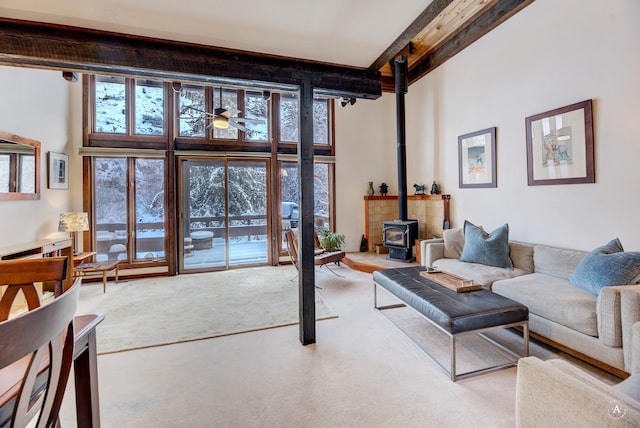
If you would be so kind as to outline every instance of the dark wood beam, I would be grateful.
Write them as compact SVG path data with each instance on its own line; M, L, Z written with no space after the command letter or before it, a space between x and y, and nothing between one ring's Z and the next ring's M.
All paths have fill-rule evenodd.
M381 85L379 72L363 68L343 66L285 57L253 53L194 44L73 27L0 18L0 64L8 65L58 69L68 71L140 76L169 80L182 80L251 86L298 89L305 76L312 76L315 92L324 95L376 99L381 95Z
M314 90L311 79L306 79L300 88L300 141L298 157L298 166L299 176L298 183L299 195L300 217L298 238L299 258L298 264L299 272L299 337L302 344L307 345L316 342L315 298L314 229L314 180L313 115L313 96Z
M403 49L432 21L447 7L451 4L453 0L434 0L429 5L378 58L369 67L370 70L375 71L379 70L392 59Z
M522 9L536 0L499 0L495 5L488 9L467 26L464 27L450 37L432 52L421 59L421 61L413 65L409 70L409 84L413 83L473 43ZM387 85L383 79L383 86Z

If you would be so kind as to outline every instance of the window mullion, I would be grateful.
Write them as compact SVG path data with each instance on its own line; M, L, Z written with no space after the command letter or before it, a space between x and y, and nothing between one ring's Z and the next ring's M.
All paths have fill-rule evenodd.
M135 210L136 208L135 199L136 195L135 180L135 165L136 157L127 157L127 196L126 194L127 201L127 226L129 238L128 247L129 262L133 262L136 258L136 214Z
M132 137L135 133L135 92L135 87L136 83L135 78L127 78L125 81L125 86L126 88L125 93L126 105L127 127L127 135Z

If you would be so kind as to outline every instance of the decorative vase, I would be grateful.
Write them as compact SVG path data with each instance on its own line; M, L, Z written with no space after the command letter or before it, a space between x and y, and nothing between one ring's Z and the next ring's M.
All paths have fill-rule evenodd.
M375 193L375 191L373 187L373 182L368 182L369 186L367 192L368 196L373 196Z

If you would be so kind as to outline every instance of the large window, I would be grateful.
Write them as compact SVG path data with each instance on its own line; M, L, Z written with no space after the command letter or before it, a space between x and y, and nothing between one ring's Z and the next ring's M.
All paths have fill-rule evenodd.
M297 94L281 94L279 103L280 111L280 140L283 142L294 142L296 143L300 141L299 130L299 103ZM318 145L327 145L332 144L329 135L329 103L327 99L321 98L314 98L313 110L314 130L314 144Z
M299 213L298 200L298 166L296 162L281 161L280 166L281 188L282 222L282 236L283 248L286 249L284 235L287 229L293 227L297 227ZM314 164L314 226L317 228L331 229L332 225L331 206L332 193L331 178L333 165L328 163L320 163L318 162Z
M180 113L179 124L179 137L211 137L218 140L239 140L251 142L267 142L269 138L268 126L269 112L269 105L262 92L218 87L206 87L185 86L180 92L178 109ZM226 127L214 126L214 120L222 115L227 121ZM212 135L208 134L209 129L213 131ZM235 126L231 123L236 123L240 126Z
M100 259L118 259L130 263L167 263L177 269L201 269L206 265L217 268L239 264L273 262L286 247L279 239L271 239L272 235L298 225L298 173L295 157L300 141L300 101L297 93L267 89L167 82L157 80L114 76L90 76L86 108L89 131L85 145L94 148L86 162L92 168L90 192L87 196L87 208L93 211L94 226L93 247ZM333 220L332 164L319 162L314 166L315 194L315 226L331 228ZM333 100L316 96L313 101L314 147L316 155L330 156L334 155L332 121ZM199 167L214 171L217 164L224 165L224 182L209 185L229 192L206 192L207 185L198 187L192 181L201 176ZM210 194L223 195L225 211L200 213L202 198ZM179 236L168 235L168 224L181 225ZM237 252L249 246L261 250L250 257ZM163 151L175 152L175 164L168 166ZM212 249L216 252L216 259L202 252ZM286 160L274 162L266 160L274 156ZM239 239L243 246L229 246ZM169 192L165 192L165 182L170 183ZM277 204L267 195L277 196ZM226 244L217 244L221 238Z
M140 135L164 135L164 91L162 82L146 80L136 80L135 93L135 134Z
M95 117L94 130L98 133L102 133L127 134L127 105L125 79L120 77L97 76L95 80Z
M165 218L164 187L165 161L160 159L96 157L93 161L94 204L95 230L94 241L98 260L118 260L132 262L147 260L156 261L165 257Z
M165 134L165 91L163 82L143 79L127 79L122 77L96 76L94 82L94 88L93 97L95 101L93 128L95 133L146 136L160 136Z

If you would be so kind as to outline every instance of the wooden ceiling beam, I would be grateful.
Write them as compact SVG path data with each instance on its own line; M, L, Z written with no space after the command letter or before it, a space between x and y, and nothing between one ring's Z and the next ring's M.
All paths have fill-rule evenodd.
M391 60L403 49L430 23L437 18L439 14L447 8L451 4L453 0L434 0L429 5L407 28L369 67L369 70L378 71Z
M522 9L536 0L498 0L497 2L466 25L461 27L433 49L412 63L409 68L409 81L410 85L424 76L470 45ZM393 76L382 75L382 91L387 92L394 92L395 84Z
M409 70L409 84L413 83L473 43L525 7L536 0L499 0L492 6L474 20L473 22L457 31L442 44L430 53L426 55Z
M350 67L278 56L260 54L187 43L66 26L0 18L0 65L26 66L82 72L139 76L169 80L180 80L278 88L297 87L306 79L310 78L317 93L329 96L375 99L381 95L380 72L364 68Z

